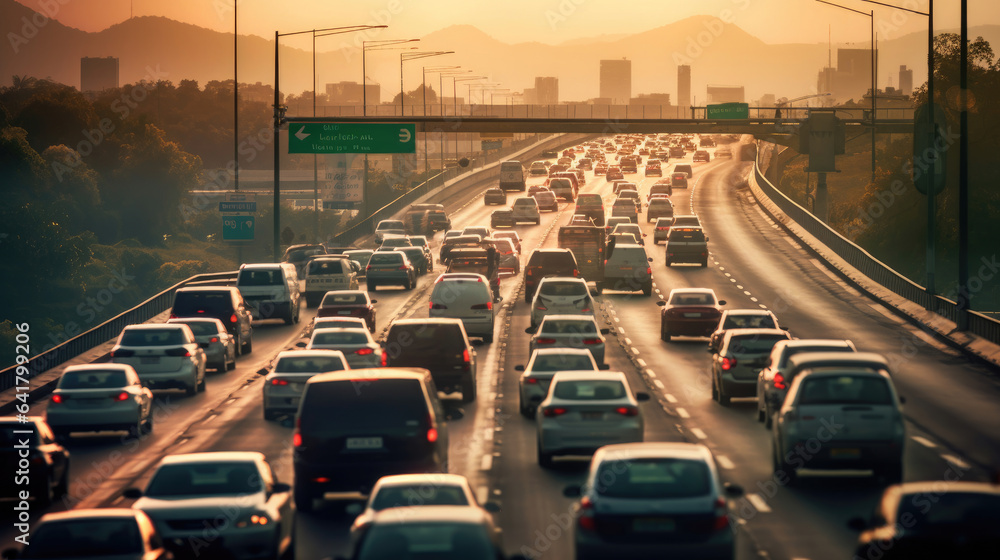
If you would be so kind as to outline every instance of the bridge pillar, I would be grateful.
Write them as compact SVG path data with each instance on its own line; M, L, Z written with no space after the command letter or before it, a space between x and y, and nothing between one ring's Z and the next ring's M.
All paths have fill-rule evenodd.
M814 205L813 212L816 217L824 223L828 223L829 216L828 209L827 172L819 172L817 175L817 183L814 198Z

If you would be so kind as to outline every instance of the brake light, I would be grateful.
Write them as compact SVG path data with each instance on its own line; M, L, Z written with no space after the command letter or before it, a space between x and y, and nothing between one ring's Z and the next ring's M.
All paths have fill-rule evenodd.
M302 438L301 434L297 431L293 434L292 442L294 447L300 447L302 444Z
M535 307L536 310L546 311L547 309L548 308L541 304Z
M190 357L191 355L190 351L185 348L173 348L165 351L166 356L179 357Z
M651 267L647 267L647 274L651 274Z
M437 429L433 426L432 419L430 415L428 415L427 422L430 427L427 431L427 441L434 444L438 439L438 433Z
M576 269L573 270L573 275L574 277L578 277L579 275L579 271Z
M721 368L728 371L729 370L736 366L737 362L736 358L723 357L721 361Z
M361 348L357 350L354 353L358 355L369 355L373 354L374 350L371 348Z
M603 341L599 338L592 338L588 339L583 339L583 344L586 345L594 345L601 344Z
M542 409L543 416L548 417L556 417L564 414L568 412L567 408L559 407L547 407Z
M468 349L464 349L463 352L463 361L467 364L471 363L471 357Z
M715 504L715 519L713 527L713 530L722 530L728 528L729 524L726 502L722 497L716 499Z
M288 381L284 379L275 378L271 380L271 385L274 386L286 386L290 383Z
M784 378L780 373L776 373L773 380L773 384L775 388L783 390L787 388Z
M238 322L238 318L236 314L235 313L231 315L230 320L231 323L236 323Z
M212 337L209 342L212 343L219 342L219 338L217 337Z
M596 523L594 517L594 507L593 502L586 496L581 499L579 506L580 510L579 512L578 523L581 529L583 529L592 531L596 529Z
M492 302L485 302L487 303L473 305L472 304L471 309L476 310L481 310L485 309L488 310L492 310L493 306Z
M633 416L637 416L639 412L638 408L630 406L622 406L624 407L619 407L614 410L620 415L632 417Z
M176 314L171 313L171 315L169 317L170 319L179 318Z
M54 404L62 404L64 400L63 396L59 394L53 394L51 397L51 402Z
M447 309L447 306L443 304L431 302L429 302L429 309Z
M540 338L536 339L536 344L553 344L556 342L554 338Z
M371 265L367 265L366 267L366 271L370 271L371 269Z
M524 381L527 384L538 384L538 380L537 379L528 377L529 378L525 378Z

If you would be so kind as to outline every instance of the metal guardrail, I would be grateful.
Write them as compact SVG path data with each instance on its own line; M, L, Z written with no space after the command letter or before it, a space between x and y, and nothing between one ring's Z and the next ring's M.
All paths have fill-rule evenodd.
M237 271L196 275L187 279L151 297L137 306L122 313L60 344L49 350L31 358L26 364L12 366L0 371L0 391L9 389L17 385L17 377L29 379L45 371L62 364L118 336L125 326L144 322L171 308L176 290L187 285L212 281L235 281ZM27 367L27 375L18 375L19 367Z
M938 295L930 295L925 288L905 277L880 261L863 249L838 233L783 193L767 180L760 168L761 150L758 150L750 185L765 196L794 221L847 262L874 281L897 294L952 321L957 321L957 303ZM970 310L968 332L996 344L1000 344L1000 321Z

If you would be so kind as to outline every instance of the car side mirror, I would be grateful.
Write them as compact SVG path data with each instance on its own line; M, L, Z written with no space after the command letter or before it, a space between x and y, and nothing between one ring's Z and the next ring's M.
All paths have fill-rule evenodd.
M305 348L308 344L305 342L301 341L295 344L295 346L299 348Z
M724 300L719 300L718 303L721 306L723 306L727 304L728 303Z
M648 262L653 262L654 259L650 257L648 258L647 259Z
M131 487L124 490L122 494L124 498L133 499L137 499L142 497L142 491L137 488Z
M535 334L536 330L536 328L531 327L527 327L524 332L527 334Z
M378 300L376 299L371 299L370 302L372 304L378 303Z
M866 531L869 527L868 523L861 517L854 517L849 519L847 523L847 527L852 530L858 532Z
M598 369L602 371L605 371L610 370L610 364L604 363L602 363L598 365Z
M650 396L648 393L644 392L637 392L636 394L635 392L635 397L638 402L645 402L650 400Z
M602 335L607 335L610 333L610 329L608 328L603 328L599 330Z
M582 489L580 485L566 485L563 490L563 495L570 498L582 496Z
M661 307L666 305L666 303L664 300L660 300L656 302L657 307L658 306L662 306Z
M491 513L500 513L501 509L500 505L495 502L490 501L483 504L485 510Z
M737 498L743 496L745 490L740 486L735 484L729 483L724 483L724 490L727 496L734 498Z
M525 366L523 365L516 365L514 369L516 370L514 371L521 371L521 372L525 371Z
M277 482L272 487L272 493L283 493L290 492L292 489L291 485L287 483Z
M359 502L355 502L348 505L344 508L345 513L352 516L357 516L361 514L364 509L363 504Z

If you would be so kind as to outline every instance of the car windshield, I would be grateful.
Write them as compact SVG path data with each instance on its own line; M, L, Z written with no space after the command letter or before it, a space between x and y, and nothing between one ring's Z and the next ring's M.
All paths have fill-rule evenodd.
M247 462L205 462L185 464L169 464L161 466L155 473L146 490L145 495L152 498L179 496L212 496L249 494L261 491L261 477L255 464Z
M124 331L121 338L120 345L125 346L173 346L186 344L187 342L183 332L179 327L172 329L129 329Z
M543 320L540 332L546 334L597 334L597 329L595 323L591 321L559 320Z
M749 315L729 314L724 321L722 328L726 329L743 328L776 328L772 315L766 314L753 314Z
M714 295L707 293L678 293L672 295L669 304L683 306L687 305L696 306L713 306L717 303Z
M367 344L369 341L367 331L356 330L354 331L322 332L317 332L313 335L311 343L314 345L326 345L330 346L341 345L350 345Z
M553 396L560 399L571 400L581 400L588 401L621 399L627 395L627 391L622 382L615 380L565 380L557 382L553 390Z
M608 460L601 463L595 477L595 490L599 495L621 498L658 499L671 498L689 498L707 495L711 490L710 479L711 475L707 465L699 461L668 458L632 458L625 460Z
M306 247L288 251L285 256L285 261L294 263L299 262L312 255L325 254L326 250L319 246L315 246L313 247Z
M120 388L127 385L127 376L125 372L120 370L107 370L103 371L93 370L85 371L71 371L64 373L59 382L58 388L63 389L99 389Z
M407 485L395 484L382 487L373 498L369 508L378 511L392 507L420 506L429 505L469 505L465 492L460 486L439 484L431 481L420 484Z
M839 404L882 405L892 405L892 398L890 390L886 381L880 377L869 376L843 375L838 376L824 375L822 376L809 376L803 379L800 393L799 404L804 405Z
M800 353L817 352L854 352L854 350L845 345L843 346L804 346L786 347L780 367L784 367L792 356Z
M176 295L173 310L175 314L188 316L197 314L201 311L207 311L213 314L231 311L233 306L231 293L218 291L200 292L183 292L179 291Z
M374 525L366 534L359 548L356 560L398 560L406 558L481 560L496 560L498 556L485 527L477 524L444 522L413 523L400 520Z
M404 224L400 221L383 221L378 224L376 230L400 230L404 229Z
M332 293L325 296L321 303L321 306L344 305L367 305L367 299L364 293Z
M134 518L130 517L117 518L79 519L42 523L31 537L30 544L19 557L35 559L78 558L103 558L119 555L137 555L144 551L141 535Z
M341 371L345 369L345 365L339 356L287 356L279 359L274 369L274 373L317 373L333 371Z
M589 352L585 355L581 354L548 354L536 355L531 367L531 371L538 372L570 371L577 370L597 370L596 365Z
M587 286L581 282L559 281L543 281L539 289L540 294L552 296L586 296L589 292Z

